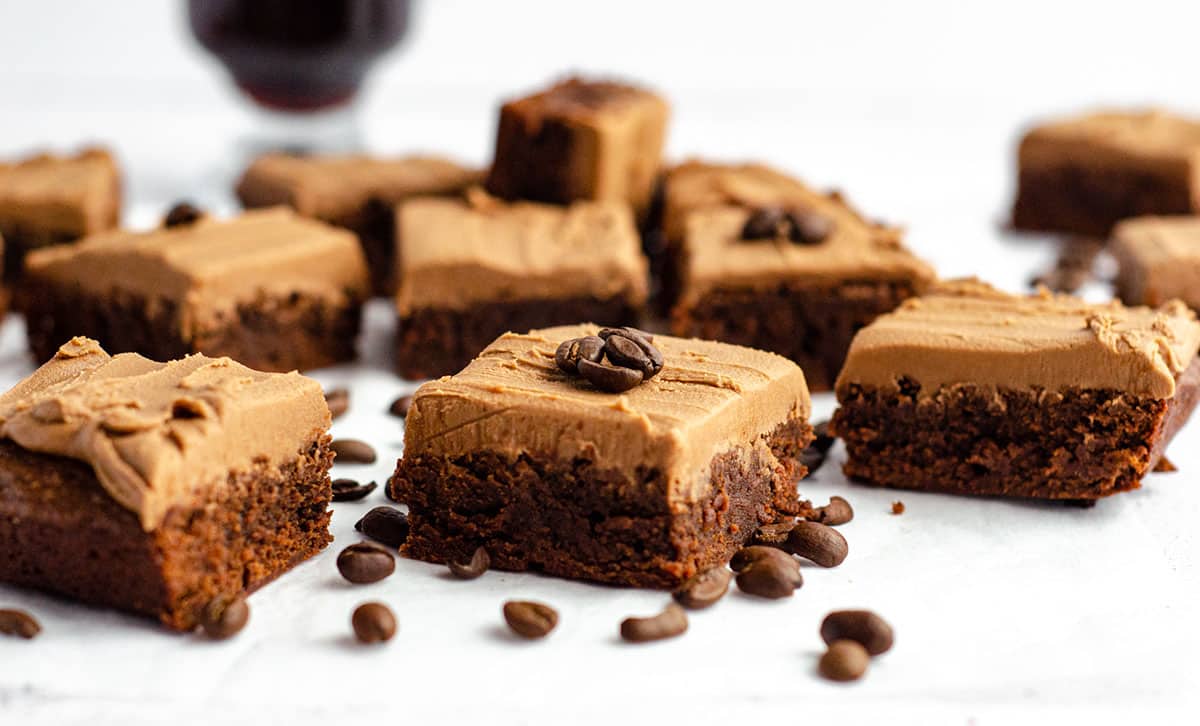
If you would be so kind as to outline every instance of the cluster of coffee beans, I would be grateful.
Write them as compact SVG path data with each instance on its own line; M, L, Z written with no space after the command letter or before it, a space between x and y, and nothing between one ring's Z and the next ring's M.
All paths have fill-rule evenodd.
M834 222L828 217L809 209L772 206L755 209L747 219L741 231L741 239L749 241L767 239L785 239L797 244L812 245L821 243L833 232Z
M597 335L571 339L563 342L557 349L555 359L559 368L569 374L580 376L597 388L606 392L617 393L631 389L658 374L664 365L663 355L653 344L653 335L630 327L601 329Z

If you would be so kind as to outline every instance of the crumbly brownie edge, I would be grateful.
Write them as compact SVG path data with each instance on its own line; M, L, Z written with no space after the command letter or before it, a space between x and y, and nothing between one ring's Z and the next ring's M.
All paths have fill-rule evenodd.
M1139 487L1142 476L1157 462L1167 443L1193 409L1200 380L1200 364L1193 362L1179 383L1176 397L1170 400L1133 397L1115 390L1069 389L1060 393L960 385L920 399L918 385L906 379L897 393L852 384L839 394L839 407L832 420L831 430L845 442L848 457L843 470L849 478L878 486L966 494L1046 499L1093 500Z
M464 367L481 351L503 333L587 322L603 325L639 325L642 309L623 297L601 299L590 297L573 297L553 300L519 300L476 304L464 310L437 308L421 309L399 319L396 336L396 370L407 379L434 378L455 373Z
M791 283L767 290L719 288L702 297L695 305L676 305L671 315L671 331L676 336L716 340L774 352L793 360L803 369L810 391L829 391L835 383L854 335L881 315L895 309L905 300L920 292L913 280L873 280L863 279L808 286Z
M479 545L487 548L494 568L513 571L538 571L557 576L630 586L671 588L704 568L726 562L760 525L791 516L812 514L811 504L797 498L796 483L806 472L799 455L812 439L812 428L803 420L792 418L754 442L715 456L710 465L711 490L705 498L682 509L668 505L665 479L658 470L618 471L581 458L566 462L552 455L522 455L516 458L485 450L454 457L420 455L401 459L389 483L389 496L408 504L411 532L401 554L436 563L467 557Z
M175 631L195 628L204 607L215 597L254 590L325 548L330 543L328 506L332 495L329 471L333 459L328 436L320 436L292 461L278 468L258 463L252 469L230 473L226 486L217 488L210 498L191 508L171 510L160 528L146 533L133 513L117 504L99 485L91 468L79 461L27 451L8 441L0 441L0 581L49 591L95 605L110 607L156 618Z
M566 204L576 199L589 198L594 180L590 177L594 151L579 135L589 133L555 118L533 118L518 105L509 104L501 108L493 159L484 186L490 194L503 199L525 199L547 203Z
M73 242L79 239L79 234L49 230L37 230L15 225L0 225L0 235L4 241L3 281L8 284L15 284L22 277L25 256L30 252L43 247Z

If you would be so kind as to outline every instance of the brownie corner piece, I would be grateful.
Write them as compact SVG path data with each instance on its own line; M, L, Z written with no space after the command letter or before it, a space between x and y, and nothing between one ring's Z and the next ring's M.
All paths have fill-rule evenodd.
M810 504L798 498L796 483L805 472L799 456L813 438L808 394L800 368L779 356L720 343L655 336L652 342L664 356L661 373L624 393L605 393L557 368L554 356L561 342L599 332L595 326L569 326L502 336L459 374L423 385L415 395L406 426L405 452L388 484L391 497L408 505L411 529L403 554L436 563L461 558L483 545L498 568L632 586L673 587L704 568L725 562L762 524L812 512Z
M1094 500L1139 487L1143 475L1152 469L1196 405L1200 380L1200 325L1191 311L1177 302L1157 309L1091 304L1063 295L1012 296L975 283L953 283L909 303L864 329L855 339L837 385L838 405L831 427L847 446L846 475L879 486L953 493L1061 500Z
M1180 299L1194 310L1200 309L1200 217L1178 215L1174 216L1146 216L1121 221L1114 229L1107 247L1119 264L1115 284L1117 294L1125 304L1159 306L1173 299Z

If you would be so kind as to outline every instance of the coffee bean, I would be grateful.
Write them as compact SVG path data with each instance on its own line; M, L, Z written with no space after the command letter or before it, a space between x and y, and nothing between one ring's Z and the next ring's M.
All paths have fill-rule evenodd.
M805 473L804 478L810 477L822 466L826 459L826 454L812 445L802 451L800 457L801 462L805 467Z
M772 239L778 236L780 226L785 220L785 214L782 209L775 207L757 209L750 214L743 226L741 232L741 239L747 240Z
M389 413L393 416L403 419L407 417L413 401L413 395L404 395L395 399L389 407Z
M394 613L384 604L377 602L369 602L358 606L352 614L352 626L358 641L365 644L382 643L390 640L394 635L397 629L397 623Z
M818 663L818 671L820 675L827 679L840 682L845 682L857 680L865 674L870 662L870 655L863 646L853 640L838 640L829 645L827 652L821 657Z
M487 551L484 547L478 547L474 552L470 560L465 563L452 561L448 563L449 570L455 576L461 579L474 579L479 577L487 571L490 566L490 557Z
M798 569L799 564L790 554L774 546L752 545L740 549L735 553L730 562L731 569L735 572L740 572L755 562L764 559L773 559L785 564L789 563Z
M332 500L336 502L355 501L363 499L377 488L378 484L374 481L364 484L359 484L356 480L345 478L339 478L332 481L332 489L333 493Z
M905 504L901 501L897 500L892 503L891 508L891 513L894 515L900 515L904 513L906 509Z
M831 497L829 503L825 506L818 508L812 520L830 526L835 526L851 522L854 515L852 507L846 499L836 495Z
M366 536L392 548L399 548L407 539L410 527L406 513L393 507L383 506L378 506L366 513L355 525L355 529L361 532Z
M378 545L366 541L347 546L339 555L337 559L338 570L346 580L358 584L374 583L391 575L395 568L395 561L390 551Z
M648 380L660 372L665 362L660 351L639 334L634 335L621 332L610 335L606 340L605 351L610 362L620 366L639 370L643 373L644 379Z
M736 580L739 589L750 595L771 599L775 599L793 596L794 590L804 585L798 562L789 556L786 562L775 558L763 558L753 562L740 571Z
M652 344L654 340L653 334L643 330L629 326L623 326L621 327L610 327L602 328L597 334L601 339L606 340L613 335L621 335Z
M235 635L243 629L249 620L250 612L244 595L239 594L232 596L220 596L209 602L202 613L201 626L209 638L216 640L222 640L227 639Z
M168 228L191 224L199 220L204 214L199 208L186 201L181 201L172 206L163 219L163 227Z
M583 378L602 391L613 393L620 393L631 389L642 383L644 376L640 370L611 365L605 362L598 363L585 359L580 359L578 363L578 372Z
M365 442L355 439L335 439L329 447L336 453L336 463L358 463L367 464L374 463L377 459L375 449Z
M558 613L548 605L531 601L507 601L503 607L503 614L506 621L511 630L522 637L533 639L545 637L554 629L558 621Z
M597 336L586 336L565 341L557 349L555 356L556 363L561 370L568 373L578 373L578 365L581 360L586 360L597 363L602 359L604 353L605 341Z
M848 553L848 545L843 535L835 529L817 522L801 521L790 532L784 547L787 551L811 561L823 567L832 567L842 564Z
M827 453L837 439L830 433L830 420L825 420L818 423L813 427L814 435L814 439L810 446L823 453Z
M349 407L349 399L350 395L348 390L344 388L336 388L325 393L325 399L332 418L336 419L345 414Z
M13 609L0 609L0 634L17 636L26 639L31 639L37 636L41 631L41 626L33 616L25 611Z
M722 598L728 590L732 577L732 572L724 566L716 566L703 571L697 574L684 583L674 594L675 600L685 607L691 609L704 609L714 604Z
M688 621L685 610L677 604L670 602L662 612L657 615L649 617L632 617L624 619L620 626L620 633L622 638L627 641L637 643L650 642L675 637L684 634L688 627Z
M789 237L793 242L806 245L813 245L821 243L833 232L834 224L832 220L824 215L808 210L796 209L789 211L787 216L790 223Z
M751 540L752 546L757 545L762 546L781 547L786 541L788 534L795 525L795 521L789 521L763 525L758 528Z
M829 613L821 624L820 635L827 645L840 640L853 640L862 645L871 656L883 654L892 647L894 640L893 630L890 625L874 612L863 610L844 610Z

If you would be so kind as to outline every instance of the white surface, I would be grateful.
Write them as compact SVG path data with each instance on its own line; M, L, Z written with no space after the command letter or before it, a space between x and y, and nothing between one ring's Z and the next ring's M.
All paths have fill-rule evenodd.
M460 722L510 723L715 722L772 715L796 721L929 724L1194 722L1200 676L1194 660L1200 633L1193 611L1200 586L1195 522L1200 521L1200 428L1193 424L1170 452L1181 472L1149 477L1145 488L1089 510L883 491L848 484L838 472L839 452L801 492L820 503L836 492L852 500L858 517L844 528L852 555L835 570L806 569L806 586L790 601L766 604L734 593L712 610L695 614L686 637L654 645L626 646L615 635L623 616L657 611L666 595L495 572L473 582L450 581L439 567L400 560L395 576L372 586L350 586L338 577L333 558L356 537L352 523L383 496L336 506L330 550L252 597L252 622L237 640L220 644L167 634L149 623L0 585L0 605L30 608L46 628L35 642L0 639L0 724L221 723ZM996 229L1011 194L1011 143L1019 127L1038 115L1102 103L1157 103L1195 110L1200 96L1190 77L1196 11L1190 4L1163 1L1138 4L1009 2L986 8L963 2L723 3L475 3L427 2L411 42L382 67L367 99L363 127L373 150L441 150L481 164L488 154L496 99L569 69L610 70L655 83L674 100L671 155L769 159L821 184L840 185L868 212L909 224L911 243L946 275L974 273L1016 290L1051 252L1036 241L1004 239ZM115 145L129 173L129 221L146 225L181 195L228 210L236 140L250 124L210 62L186 40L176 4L152 0L115 2L0 2L0 157L43 145L66 148L94 138ZM322 383L352 388L353 412L334 426L335 435L367 438L383 455L375 467L338 466L335 474L385 480L401 450L402 426L383 412L393 397L414 387L387 371L390 315L380 303L371 308L364 364L317 373ZM859 684L837 687L814 676L820 618L832 608L875 608L895 625L898 643ZM544 643L514 642L503 629L499 605L515 597L543 599L560 609L561 625ZM359 648L350 640L349 613L368 598L387 601L402 623L396 640L382 648ZM0 331L0 385L27 373L19 320L11 317ZM888 514L894 498L908 505L904 516ZM817 418L832 406L819 396Z

